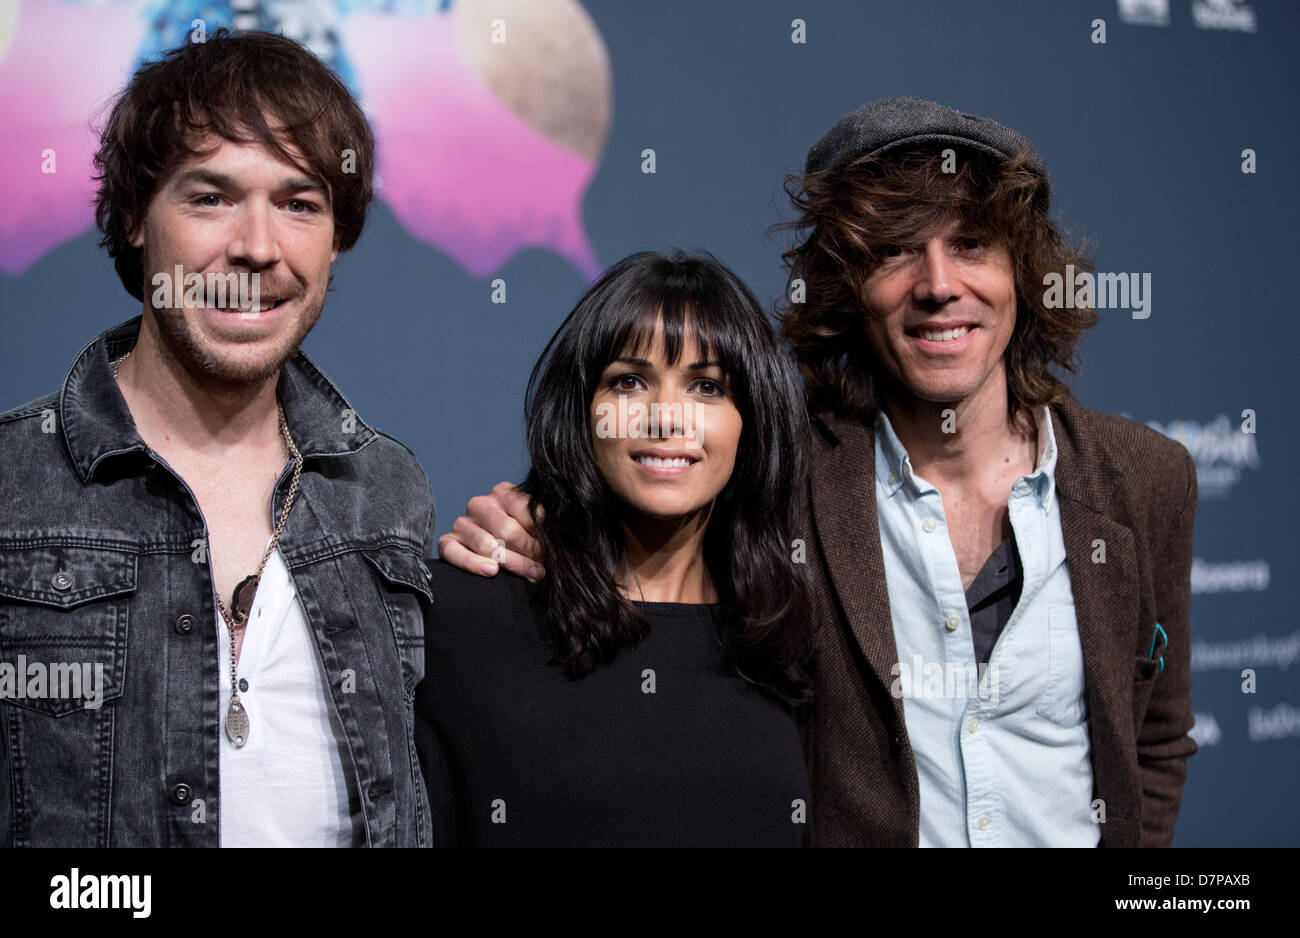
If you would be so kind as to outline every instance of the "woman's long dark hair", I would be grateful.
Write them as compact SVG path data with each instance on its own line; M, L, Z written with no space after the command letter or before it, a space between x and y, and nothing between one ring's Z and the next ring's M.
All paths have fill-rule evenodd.
M621 595L616 581L626 557L620 503L596 466L589 411L605 367L618 356L648 350L661 326L668 364L676 364L692 335L704 357L720 362L743 422L733 473L715 501L704 539L704 558L719 595L721 639L731 664L747 680L797 705L809 697L807 589L803 565L792 561L792 538L805 488L807 415L797 371L778 341L758 301L740 279L708 253L641 252L618 261L590 287L550 341L530 376L525 409L530 469L521 489L529 495L547 571L541 590L552 632L554 659L573 677L583 676L646 636L648 627L633 603Z

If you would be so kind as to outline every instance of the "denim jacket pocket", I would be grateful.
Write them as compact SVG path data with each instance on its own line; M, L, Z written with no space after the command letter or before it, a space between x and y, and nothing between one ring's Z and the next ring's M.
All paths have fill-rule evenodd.
M395 639L401 661L404 688L408 698L413 698L416 688L424 674L424 624L433 602L427 567L422 557L415 551L398 547L367 548L361 552L376 572L379 588Z
M121 696L126 667L129 601L136 588L136 553L116 549L54 543L20 548L0 548L0 702L60 718L83 709L94 710Z
M111 842L112 788L116 710L123 691L127 660L128 608L136 586L136 556L133 552L74 544L45 543L35 546L0 547L0 843L14 845L110 846Z

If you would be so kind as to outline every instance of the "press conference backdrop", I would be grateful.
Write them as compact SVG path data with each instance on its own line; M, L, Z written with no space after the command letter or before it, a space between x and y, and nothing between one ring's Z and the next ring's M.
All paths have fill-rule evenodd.
M1300 844L1300 634L1297 553L1295 285L1300 8L1288 0L1009 0L824 3L819 0L450 2L338 0L332 3L197 3L0 0L0 406L13 407L57 387L72 357L97 333L140 312L119 284L91 229L88 124L136 65L194 33L227 25L283 30L310 43L362 99L379 135L380 195L361 243L339 261L323 316L304 348L343 389L363 419L407 442L428 469L444 532L472 495L524 473L522 395L533 360L596 271L635 249L705 247L740 273L766 302L784 290L779 241L766 230L789 213L781 182L801 165L810 143L844 113L875 97L916 94L997 119L1028 134L1044 154L1055 185L1055 213L1091 242L1099 271L1128 274L1143 296L1107 310L1082 347L1085 370L1071 385L1086 405L1137 419L1185 443L1196 460L1200 490L1192 577L1194 738L1177 846Z

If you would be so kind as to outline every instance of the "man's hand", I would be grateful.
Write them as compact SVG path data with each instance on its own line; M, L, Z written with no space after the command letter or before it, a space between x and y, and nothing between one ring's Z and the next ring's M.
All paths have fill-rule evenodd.
M438 540L439 557L464 571L486 576L494 576L501 567L535 582L546 574L541 562L541 550L528 506L528 498L511 483L501 481L492 490L491 494L472 497L467 504L466 514L457 518L451 530Z

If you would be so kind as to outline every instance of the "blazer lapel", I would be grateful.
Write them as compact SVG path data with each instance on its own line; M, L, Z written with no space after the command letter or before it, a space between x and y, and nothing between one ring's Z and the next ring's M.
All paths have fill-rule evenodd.
M1133 644L1133 615L1138 606L1138 574L1133 531L1100 513L1094 506L1100 504L1096 487L1102 484L1099 473L1090 465L1087 448L1076 445L1076 439L1086 439L1087 428L1079 425L1086 418L1078 404L1072 401L1052 410L1058 449L1056 480L1068 566L1084 660L1096 793L1106 803L1108 815L1117 815L1102 830L1123 844L1130 839L1135 847L1137 832L1127 829L1139 806L1126 804L1125 791L1140 790L1140 780L1127 755L1136 747L1132 716Z
M894 637L879 532L875 495L874 430L862 424L834 416L823 418L833 440L819 433L810 467L813 515L816 536L830 573L831 583L847 618L854 640L877 678L886 689L890 688L898 658ZM898 727L903 725L902 699L890 694Z

